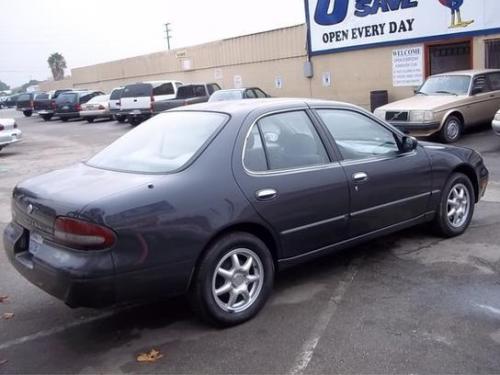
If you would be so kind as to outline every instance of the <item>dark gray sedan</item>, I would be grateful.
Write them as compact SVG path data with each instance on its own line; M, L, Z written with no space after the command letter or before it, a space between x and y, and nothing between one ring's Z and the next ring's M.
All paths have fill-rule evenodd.
M419 223L432 222L437 232L446 237L461 235L470 224L475 205L484 194L488 180L488 172L480 155L473 150L416 141L358 107L334 102L291 99L263 99L200 104L158 115L130 132L84 163L27 180L14 189L12 201L12 221L4 232L4 245L10 261L31 282L72 306L101 307L119 302L187 293L196 311L205 319L219 325L238 324L254 316L262 307L271 292L276 271Z

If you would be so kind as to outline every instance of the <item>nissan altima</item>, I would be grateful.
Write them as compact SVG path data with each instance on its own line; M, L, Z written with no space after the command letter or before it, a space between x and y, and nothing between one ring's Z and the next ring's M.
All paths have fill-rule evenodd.
M262 308L271 292L276 271L420 223L430 222L440 235L450 237L462 234L469 226L476 204L484 194L488 181L488 172L479 153L469 149L416 141L362 109L348 104L325 101L290 99L257 99L200 104L162 113L129 132L86 162L26 180L14 188L12 200L12 220L4 231L4 246L11 263L25 278L70 306L102 307L121 302L186 294L201 317L215 325L230 326L250 319Z

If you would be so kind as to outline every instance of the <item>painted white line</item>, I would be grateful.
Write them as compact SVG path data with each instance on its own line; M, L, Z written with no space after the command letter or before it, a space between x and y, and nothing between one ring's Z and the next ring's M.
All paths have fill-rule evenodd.
M131 307L127 307L115 310L107 312L91 317L71 322L67 324L49 329L40 331L36 333L15 339L8 341L4 343L0 344L0 350L7 349L28 342L60 333L71 328L86 324L103 319L107 318L125 310L129 309Z
M476 306L477 306L492 313L500 315L500 309L498 309L488 305L476 304Z
M302 374L309 364L314 354L314 352L319 342L326 330L331 320L349 287L353 281L357 273L362 260L362 257L353 261L348 268L339 284L335 289L325 309L318 318L316 323L313 328L309 337L304 343L300 352L296 359L292 368L289 372L290 375L297 375Z

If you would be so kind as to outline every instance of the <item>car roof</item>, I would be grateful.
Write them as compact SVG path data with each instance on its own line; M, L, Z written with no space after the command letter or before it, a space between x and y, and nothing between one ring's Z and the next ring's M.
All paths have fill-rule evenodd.
M459 75L466 75L473 76L479 74L496 73L500 73L500 69L471 69L469 70L463 70L447 72L434 75L435 76L440 76Z
M310 106L311 107L319 107L323 106L328 107L359 109L360 107L347 103L341 102L315 99L301 98L263 98L261 99L251 99L228 101L219 101L195 104L183 107L175 108L174 111L202 111L221 112L233 115L240 115L258 110L265 112L270 111L298 107Z

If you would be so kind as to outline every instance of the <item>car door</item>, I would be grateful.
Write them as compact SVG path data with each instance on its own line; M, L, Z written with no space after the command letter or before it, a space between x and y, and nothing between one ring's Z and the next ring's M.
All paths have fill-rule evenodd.
M330 134L342 159L341 164L345 171L350 187L350 220L349 237L353 238L418 218L426 213L431 195L431 168L429 159L423 147L419 146L413 151L405 153L400 151L396 133L376 120L358 111L345 109L317 109L316 112Z
M500 107L500 72L496 72L487 74L489 85L491 90L490 97L492 97L492 104L491 108L492 112L491 117L492 119Z
M494 109L496 106L495 96L489 85L489 81L484 73L473 77L473 82L471 88L471 93L466 116L466 124L477 124L491 121L495 113L498 108Z
M291 258L309 252L327 247L346 238L349 190L344 172L337 160L332 160L309 114L305 109L268 114L259 118L244 129L245 139L239 140L242 146L240 156L235 158L238 184L259 215L272 227L281 240L282 258Z

